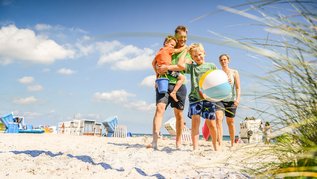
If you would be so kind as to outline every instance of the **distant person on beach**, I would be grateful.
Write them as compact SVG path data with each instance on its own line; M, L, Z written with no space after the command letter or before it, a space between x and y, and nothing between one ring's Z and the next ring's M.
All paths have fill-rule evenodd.
M235 135L234 116L235 117L236 110L239 104L240 100L240 79L238 71L234 69L229 68L230 59L229 55L225 54L223 54L219 56L219 61L221 65L223 71L227 74L229 82L232 88L231 93L227 98L221 101L216 103L216 119L218 135L217 136L217 140L220 147L222 144L223 129L222 128L222 121L225 114L226 117L227 125L228 125L231 143L231 147L232 146L234 145Z
M269 121L265 122L265 125L263 129L264 139L265 144L269 144L270 142L270 137L272 130L269 122L267 122Z
M183 123L184 119L183 114L187 90L185 84L180 87L176 93L177 98L177 102L169 95L173 90L177 82L177 78L169 74L166 75L169 80L168 93L162 94L158 93L158 91L156 88L156 109L153 121L153 139L151 144L146 147L151 148L157 149L157 145L158 141L159 133L162 123L164 113L169 104L171 104L171 106L174 110L174 114L176 119L176 148L179 149L181 145L181 136L183 127ZM188 52L181 52L183 53L173 54L172 57L172 61L171 65L163 65L156 68L156 72L161 75L166 74L168 70L171 71L180 71L178 70L174 70L178 68L177 64L181 55ZM177 45L176 43L175 49L179 49L186 46L187 36L187 28L184 26L178 26L175 30L175 36L177 40ZM186 61L191 64L191 58L189 54L186 54Z
M216 65L212 63L205 63L205 51L203 45L199 43L195 43L190 46L188 50L191 56L195 63L189 64L185 62L185 53L181 55L178 66L182 68L180 69L185 69L185 73L190 74L191 80L191 91L189 95L189 102L190 102L189 106L188 117L192 119L192 123L191 134L193 145L193 150L196 150L198 147L199 136L200 118L203 117L206 121L207 126L209 130L212 140L213 149L216 151L218 150L217 143L217 136L215 110L216 110L215 103L207 100L205 100L209 98L204 94L202 93L199 87L199 80L204 73L210 70L216 70ZM184 50L187 51L187 49Z
M163 46L159 51L155 57L152 63L152 65L156 74L156 77L162 77L166 76L166 74L162 75L161 75L157 72L157 68L163 65L170 65L172 62L172 56L173 54L177 54L181 52L187 47L186 45L180 48L176 49L175 48L175 47L177 43L177 39L173 36L167 36L164 41ZM166 73L168 74L178 79L177 80L177 81L174 88L172 92L170 92L170 96L174 99L175 102L179 102L178 101L176 94L176 93L180 87L181 87L185 80L185 76L178 71L169 71Z

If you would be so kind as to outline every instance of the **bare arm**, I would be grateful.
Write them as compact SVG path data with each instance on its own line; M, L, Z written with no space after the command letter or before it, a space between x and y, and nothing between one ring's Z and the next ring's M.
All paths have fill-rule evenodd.
M156 69L157 63L157 62L155 58L154 58L152 62L152 66L155 72L157 78L159 75L159 73L157 71L157 67Z
M237 107L238 106L240 101L241 92L240 85L240 79L239 74L237 70L236 69L234 75L235 83L236 95L237 95L236 99L234 103Z
M163 65L157 69L157 72L160 74L165 73L169 70L170 71L180 71L185 70L185 64L188 60L186 59L187 49L182 52L181 57L180 57L177 65L171 65L165 66L167 65Z
M187 48L183 48L185 49L181 55L178 61L178 64L176 65L170 65L166 68L168 68L168 70L175 71L180 71L185 70L185 65L186 61L187 61L185 57L186 57L187 53Z
M186 45L182 47L177 49L176 50L175 48L173 53L179 53L183 51L188 47Z

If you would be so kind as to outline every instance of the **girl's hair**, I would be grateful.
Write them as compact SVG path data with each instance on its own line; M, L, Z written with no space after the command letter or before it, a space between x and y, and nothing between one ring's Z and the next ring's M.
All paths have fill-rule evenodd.
M169 40L174 40L177 44L177 39L173 36L172 35L168 35L165 39L163 43L163 45L164 47L165 43L171 41Z
M219 61L221 58L221 57L226 56L224 57L228 57L227 58L230 62L230 56L227 54L221 54L219 57Z
M202 44L200 43L194 43L190 45L189 48L189 53L192 54L194 50L195 51L197 50L204 51L204 48Z

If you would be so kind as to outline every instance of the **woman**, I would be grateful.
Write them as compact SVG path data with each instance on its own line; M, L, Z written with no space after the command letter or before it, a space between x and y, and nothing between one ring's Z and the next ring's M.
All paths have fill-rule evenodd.
M238 71L234 69L229 68L230 59L229 55L225 54L223 54L219 56L219 61L223 71L227 74L228 78L230 84L232 89L230 95L225 99L221 101L216 103L216 114L217 136L217 140L220 147L222 144L222 138L223 134L222 125L222 121L225 114L226 118L230 136L231 146L233 146L234 145L235 135L234 116L235 117L236 110L239 104L240 100L240 80Z
M267 121L265 124L264 129L263 127L264 139L265 144L269 144L270 142L270 137L272 130L269 122Z

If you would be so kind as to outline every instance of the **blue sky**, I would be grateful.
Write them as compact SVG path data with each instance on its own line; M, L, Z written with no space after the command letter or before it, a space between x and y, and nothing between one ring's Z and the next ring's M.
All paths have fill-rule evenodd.
M0 69L1 73L0 104L0 115L12 112L25 117L26 123L37 125L56 125L61 121L71 120L74 116L102 121L116 114L119 118L119 123L127 125L129 131L139 133L151 133L155 105L154 80L154 73L151 67L151 62L155 54L161 46L165 35L173 33L177 25L186 25L189 30L188 44L195 42L202 42L207 53L206 60L215 63L219 69L218 56L223 53L230 53L232 60L231 67L239 70L242 87L242 95L241 105L237 112L236 127L239 128L239 122L248 116L259 115L249 109L258 105L248 94L252 91L260 90L257 80L253 76L262 74L269 63L256 59L254 54L220 44L211 43L210 39L220 39L209 31L236 39L251 37L265 37L267 33L258 26L254 25L255 21L227 12L219 12L219 5L231 6L243 3L244 1L231 0L227 1L209 1L205 0L197 1L130 1L116 0L110 1L92 0L88 1L80 0L61 1L35 0L31 1L17 0L0 0ZM174 115L170 107L165 115L164 122ZM224 135L228 134L226 124L224 120ZM190 119L186 117L187 125L191 124ZM183 115L187 117L187 105ZM198 40L197 35L205 40ZM166 133L164 128L161 132Z

